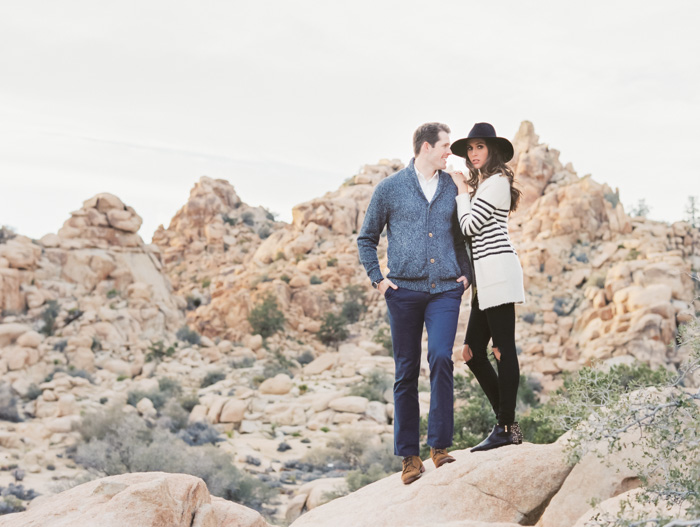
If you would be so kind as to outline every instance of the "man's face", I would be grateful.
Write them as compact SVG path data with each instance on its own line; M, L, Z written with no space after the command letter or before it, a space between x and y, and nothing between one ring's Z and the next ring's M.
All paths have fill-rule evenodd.
M424 144L424 148L427 147L427 159L434 170L444 170L447 165L447 158L451 155L450 144L451 144L449 135L445 132L441 131L438 136L438 140L436 141L435 146L430 146L429 142Z

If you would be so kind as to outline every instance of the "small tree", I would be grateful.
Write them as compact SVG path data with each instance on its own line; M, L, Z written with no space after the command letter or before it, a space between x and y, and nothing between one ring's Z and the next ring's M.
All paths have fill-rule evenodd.
M247 319L251 326L254 334L260 334L263 338L267 338L279 331L283 329L285 318L279 308L276 300L272 294L267 294L251 311Z
M336 343L346 339L348 336L348 332L346 328L348 322L343 315L339 316L333 313L327 313L324 318L320 329L317 334L318 337L321 342L327 345Z
M697 196L689 196L685 211L686 215L686 219L694 229L700 227L700 202Z
M642 198L634 205L630 209L630 215L638 217L647 217L651 210L651 208L646 202L644 198Z

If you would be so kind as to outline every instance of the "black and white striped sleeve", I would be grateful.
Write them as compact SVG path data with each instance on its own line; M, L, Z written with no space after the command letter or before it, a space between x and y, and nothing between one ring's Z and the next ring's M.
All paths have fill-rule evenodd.
M460 229L467 236L473 236L481 233L483 229L493 224L492 218L500 219L503 209L508 210L510 203L510 186L507 179L496 176L493 176L483 183L484 187L472 205L469 194L459 194L456 198Z
M496 207L481 197L477 198L472 206L469 195L467 193L456 196L460 229L467 236L473 236L481 232L484 226L494 214Z

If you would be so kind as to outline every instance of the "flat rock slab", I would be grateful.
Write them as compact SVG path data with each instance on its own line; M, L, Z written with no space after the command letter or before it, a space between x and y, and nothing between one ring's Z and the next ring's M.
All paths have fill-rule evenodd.
M297 519L291 527L310 527L314 526L353 527L370 526L374 527L415 526L479 526L481 522L501 522L507 524L534 524L551 498L561 486L572 468L566 464L561 445L535 445L527 444L505 447L485 452L454 451L455 462L436 470L430 460L425 463L426 472L417 482L403 486L398 473L367 486L351 494L316 508Z

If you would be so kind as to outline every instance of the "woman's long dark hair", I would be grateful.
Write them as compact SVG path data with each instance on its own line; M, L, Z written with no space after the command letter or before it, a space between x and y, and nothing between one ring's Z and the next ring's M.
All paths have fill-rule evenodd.
M481 175L484 180L494 175L499 173L507 177L509 181L511 197L510 212L516 211L522 192L513 185L514 179L514 173L506 164L503 160L503 156L498 144L493 141L489 138L484 138L488 151L488 156L485 165L481 170ZM468 184L476 191L479 184L479 170L472 165L467 156L466 161L466 165L469 170Z

